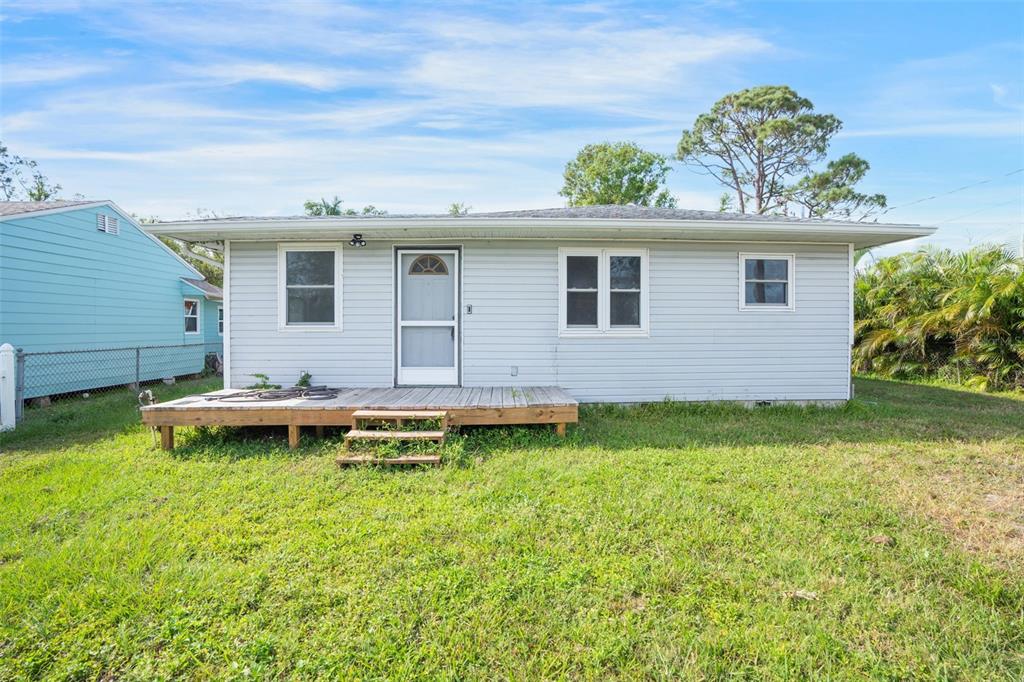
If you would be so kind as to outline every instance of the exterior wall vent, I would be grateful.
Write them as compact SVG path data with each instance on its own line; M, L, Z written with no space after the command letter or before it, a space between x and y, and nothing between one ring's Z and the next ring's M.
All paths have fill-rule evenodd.
M103 214L97 214L97 230L105 232L114 235L119 235L119 219L116 217Z

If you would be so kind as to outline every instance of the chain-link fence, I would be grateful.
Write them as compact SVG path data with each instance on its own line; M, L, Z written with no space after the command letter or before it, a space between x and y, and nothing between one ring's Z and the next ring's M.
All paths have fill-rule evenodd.
M51 398L86 393L96 393L126 386L136 387L148 381L200 374L209 370L219 370L220 344L192 344L130 347L40 352L16 352L16 402L19 409L26 400Z

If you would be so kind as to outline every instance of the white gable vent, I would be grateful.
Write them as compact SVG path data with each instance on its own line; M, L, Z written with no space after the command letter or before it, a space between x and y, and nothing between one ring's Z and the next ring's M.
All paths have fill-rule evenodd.
M97 214L97 229L106 233L115 235L119 234L119 219L116 217L103 214Z

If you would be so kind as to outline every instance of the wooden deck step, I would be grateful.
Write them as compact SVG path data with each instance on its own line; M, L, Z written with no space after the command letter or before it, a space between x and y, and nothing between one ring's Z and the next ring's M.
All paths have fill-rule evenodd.
M340 466L370 464L395 465L440 465L442 459L437 455L412 455L387 458L379 458L368 455L353 455L340 457L336 459L336 463Z
M441 432L448 431L448 412L443 410L403 409L364 409L355 410L352 414L351 421L352 430L358 432L381 426L392 426L401 429L411 423L419 423L423 426L434 426L422 423L437 420L441 423L433 428L439 428Z
M422 420L427 419L442 419L447 416L447 412L442 410L392 410L360 409L355 411L352 414L353 419L372 419L383 420L406 419Z
M445 431L404 431L370 430L352 429L345 436L345 441L358 440L395 440L418 441L443 441L445 438Z

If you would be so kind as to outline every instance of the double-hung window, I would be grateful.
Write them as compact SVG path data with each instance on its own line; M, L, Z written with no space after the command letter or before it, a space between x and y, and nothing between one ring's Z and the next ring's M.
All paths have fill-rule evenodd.
M218 307L217 311L218 313L218 334L222 336L224 332L224 310L222 305Z
M278 262L279 268L279 326L283 329L336 330L341 328L341 248L334 245L302 244L279 246Z
M184 301L184 332L187 334L198 334L200 330L199 324L200 322L200 307L199 300L186 298Z
M644 335L648 334L648 254L646 249L600 249L564 248L559 251L560 310L559 318L560 324L559 332L563 336L623 336Z
M748 254L740 253L740 310L780 310L789 311L794 310L794 256L790 254Z

